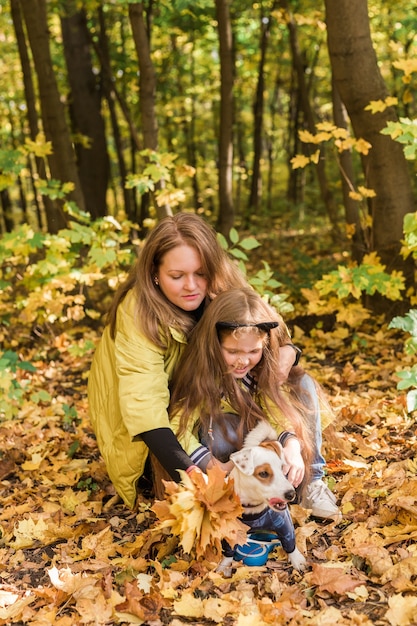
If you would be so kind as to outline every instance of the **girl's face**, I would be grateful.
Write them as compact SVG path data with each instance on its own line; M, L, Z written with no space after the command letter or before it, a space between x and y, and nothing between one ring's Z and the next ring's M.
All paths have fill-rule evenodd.
M223 356L228 367L228 371L236 378L242 378L254 367L259 363L263 355L263 349L265 336L260 335L254 330L252 331L248 330L243 333L226 335L221 340L221 348Z
M206 277L203 273L200 256L194 248L187 245L178 245L163 256L158 271L157 276L160 288L165 297L174 305L185 311L192 311L197 309L203 301L207 294L208 282Z

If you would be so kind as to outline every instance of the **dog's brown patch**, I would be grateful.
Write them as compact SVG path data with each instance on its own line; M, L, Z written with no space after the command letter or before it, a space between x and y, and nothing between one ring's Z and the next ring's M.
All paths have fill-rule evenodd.
M275 441L271 441L267 440L267 441L262 442L258 445L265 448L270 449L273 451L281 458L281 453L282 449L280 445Z
M254 476L261 482L268 485L272 482L274 478L274 474L272 469L269 463L265 463L257 466L254 471Z

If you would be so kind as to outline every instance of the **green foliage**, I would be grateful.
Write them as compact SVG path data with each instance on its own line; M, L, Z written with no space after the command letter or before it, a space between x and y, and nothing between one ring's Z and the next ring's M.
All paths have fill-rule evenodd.
M0 277L2 292L0 296L0 326L9 327L11 319L18 313L17 323L26 325L61 324L78 322L86 316L96 318L100 313L87 306L88 291L98 283L105 282L114 288L130 266L135 256L135 252L130 240L131 223L127 222L120 223L110 216L91 222L88 216L76 210L74 206L67 204L66 208L75 219L69 221L69 228L61 230L55 235L35 233L28 225L22 225L15 231L4 236L0 241ZM92 349L90 343L84 349Z
M417 156L417 121L401 117L399 122L390 122L380 133L389 135L396 141L404 145L404 153L407 159L415 161ZM410 334L404 345L405 352L412 355L417 353L417 310L412 309L403 317L394 317L389 327L400 329ZM417 366L413 365L412 367L396 373L399 379L397 386L398 390L411 389L407 394L407 410L411 412L417 410ZM410 254L417 260L417 212L406 214L404 218L404 237L402 253L405 258ZM409 72L416 71L417 66L413 65Z
M0 419L9 419L13 417L21 403L29 386L28 378L19 381L16 375L19 369L31 373L37 370L30 362L22 361L17 353L11 350L7 350L0 354Z
M74 406L70 406L65 403L61 406L64 412L64 416L63 419L64 429L68 429L73 427L75 423L75 425L79 425L81 421L78 415L76 408Z
M128 174L126 181L126 188L131 189L136 189L141 196L149 192L155 200L157 206L162 206L166 204L172 207L176 207L185 200L186 195L183 187L184 179L194 176L195 172L193 167L182 165L177 165L174 163L179 155L172 153L159 153L155 151L148 150L144 150L139 153L144 158L144 163L139 174ZM159 187L157 185L163 181L163 185Z
M404 145L403 151L407 160L416 160L417 152L417 119L400 118L399 122L388 122L386 127L381 130L381 134L388 135L392 137L396 141Z
M376 254L372 253L364 257L363 262L359 265L353 264L349 267L342 266L326 275L316 283L315 287L321 295L327 295L334 293L338 298L342 300L351 296L358 300L363 294L371 295L378 293L392 300L397 300L401 298L401 292L405 287L405 283L404 276L399 272L394 272L391 274L385 273L385 266L381 264Z
M410 355L417 354L417 309L411 309L406 315L402 317L400 316L394 317L389 324L389 328L396 328L408 333L411 335L405 342L405 352Z
M409 213L404 216L404 245L402 251L404 257L406 257L410 254L412 254L413 258L417 259L417 212L413 213Z
M291 303L287 302L288 294L275 292L282 287L282 284L273 277L274 273L267 262L262 259L263 268L259 270L252 276L247 276L246 264L249 260L247 253L260 246L259 242L253 236L245 237L241 239L236 229L232 228L229 233L229 238L232 245L229 245L226 238L219 232L217 236L221 246L233 257L238 260L239 267L243 274L247 277L249 284L253 286L255 290L281 314L285 314L293 311L293 307Z
M84 491L87 491L89 495L93 492L100 490L99 489L99 485L90 477L88 477L88 478L80 480L77 485L77 488Z
M406 354L413 355L417 354L417 309L411 309L404 317L398 316L393 318L388 327L402 330L410 335L405 341L404 348ZM409 412L417 411L417 365L413 365L411 368L397 372L396 375L400 379L397 385L398 390L413 389L407 393L407 408Z

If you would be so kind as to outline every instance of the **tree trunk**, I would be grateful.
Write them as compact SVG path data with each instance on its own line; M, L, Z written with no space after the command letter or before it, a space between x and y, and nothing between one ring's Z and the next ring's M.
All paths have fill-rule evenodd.
M289 8L287 0L281 0L281 6L287 11L287 25L289 33L290 45L294 69L297 76L300 99L300 103L304 114L304 120L310 133L316 133L314 115L309 99L308 88L305 77L305 70L303 61L299 47L296 23ZM319 160L316 170L322 199L325 206L336 237L339 237L338 228L337 211L332 192L329 187L325 170L325 164L323 160Z
M232 29L229 8L229 0L216 0L216 17L218 26L220 58L221 92L220 110L218 175L219 185L219 212L217 224L218 230L227 237L234 224L233 181L233 103L234 70Z
M89 42L90 39L84 10L78 11L74 0L66 0L65 4L66 16L61 17L61 24L65 56L70 87L70 110L74 136L81 135L89 140L88 146L81 141L77 141L75 145L80 179L85 201L86 208L93 218L107 215L106 195L109 177L109 162L106 142L104 122L101 113L101 95L98 83L93 71Z
M149 33L145 24L143 2L129 4L129 15L139 66L139 79L140 107L144 145L145 149L157 151L158 147L158 127L155 108L156 94L156 76L150 53ZM172 215L172 211L170 206L165 203L162 207L155 202L157 215L159 219L167 215ZM161 189L164 185L163 180L155 186Z
M348 195L351 191L356 190L355 177L352 159L352 154L350 150L345 150L339 154L339 167L341 171L341 181L344 207L345 211L346 225L355 227L352 236L352 258L359 263L360 263L365 253L369 251L369 243L361 220L359 203ZM332 93L333 103L333 117L335 125L339 128L348 129L348 122L346 110L340 98L336 85L333 83ZM367 226L364 223L366 230Z
M380 132L388 122L398 119L392 106L374 115L364 109L373 100L384 100L388 94L379 69L371 38L367 6L365 0L325 0L329 51L334 80L351 120L355 136L366 140L373 146L367 155L363 157L363 168L367 187L375 191L376 197L370 199L369 210L372 217L372 249L376 251L388 270L403 270L409 284L413 284L414 265L412 261L405 261L400 254L401 242L403 235L403 219L406 213L414 211L411 183L407 164L401 145ZM375 300L372 307L378 312L387 312L387 307L393 306L385 300Z
M261 195L262 179L260 165L262 153L262 138L265 88L264 69L270 31L271 19L270 15L266 18L261 9L260 20L261 35L260 42L260 58L258 68L258 76L255 99L253 108L254 116L253 155L252 178L249 199L249 213L257 211Z
M25 97L27 109L27 118L31 140L34 142L39 131L39 123L38 114L36 108L36 100L31 68L24 31L19 0L11 0L11 14L18 47L19 56L22 69L23 80ZM33 187L34 199L39 228L47 227L46 215L53 215L54 211L53 201L47 196L41 196L38 192L34 185ZM36 156L34 165L30 160L29 167L32 182L34 180L33 171L35 165L39 177L44 180L48 178L44 159Z
M46 139L52 143L53 154L48 157L49 166L52 178L63 182L73 182L75 190L68 195L69 199L74 201L81 210L85 210L85 206L75 159L75 154L72 146L70 134L66 120L64 107L61 101L53 69L49 45L46 5L46 0L20 0L22 10L29 40L38 81L39 93L43 123ZM67 220L63 210L59 209L47 215L48 228L49 232L56 232L67 225Z
M135 202L133 198L134 190L127 189L125 185L126 178L128 173L123 151L123 144L118 120L116 110L116 105L117 95L115 91L113 78L111 70L109 48L106 27L105 14L102 7L98 7L98 14L99 28L98 43L95 49L101 65L102 85L105 97L107 101L118 167L118 173L123 195L124 209L128 219L134 222L137 218L134 211ZM137 134L132 134L132 125L129 118L127 120L133 141L138 142L138 141ZM117 203L118 192L115 188L115 199Z

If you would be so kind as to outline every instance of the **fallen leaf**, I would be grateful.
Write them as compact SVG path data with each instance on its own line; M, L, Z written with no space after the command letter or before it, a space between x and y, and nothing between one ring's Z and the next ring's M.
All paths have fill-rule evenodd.
M348 592L363 584L363 580L360 580L345 572L344 568L318 564L313 564L311 579L311 583L318 586L321 591L326 591L340 595L346 594Z

